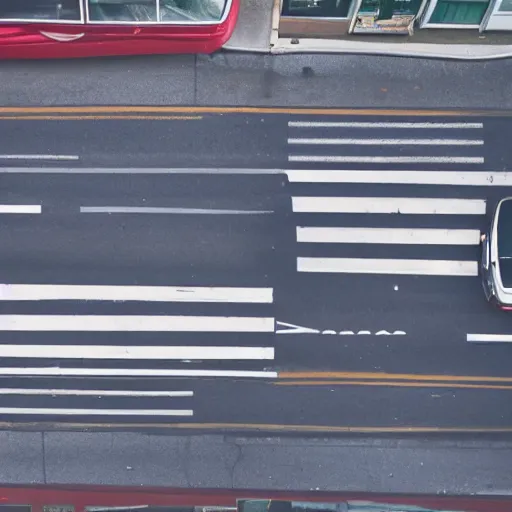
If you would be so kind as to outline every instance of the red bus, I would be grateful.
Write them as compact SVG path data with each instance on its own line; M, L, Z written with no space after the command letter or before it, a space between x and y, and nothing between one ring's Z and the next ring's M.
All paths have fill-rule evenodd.
M235 26L239 9L239 0L1 0L0 5L0 59L22 59L65 58L127 55L190 53L211 53L218 49L230 38Z
M488 496L406 495L377 494L346 492L342 493L314 492L299 492L223 490L202 490L159 488L150 488L138 486L126 487L63 485L35 485L31 486L8 486L0 487L0 512L339 512L343 511L352 512L378 511L411 512L459 511L464 512L510 512L512 508L512 497Z

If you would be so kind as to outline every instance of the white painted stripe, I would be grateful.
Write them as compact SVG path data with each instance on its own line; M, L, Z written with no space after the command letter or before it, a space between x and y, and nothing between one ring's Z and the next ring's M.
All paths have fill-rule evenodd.
M258 317L223 317L201 316L110 316L88 315L0 315L0 331L80 331L157 332L274 332L274 318Z
M160 369L136 369L106 368L83 368L37 367L32 368L28 367L5 367L0 369L0 376L41 376L46 377L50 376L65 377L73 376L88 377L166 377L229 378L277 378L279 373L272 371L251 371L229 370L188 370Z
M318 258L298 257L297 262L297 272L343 273L368 274L426 275L451 276L478 276L478 261L426 260L388 259L348 258Z
M349 163L435 163L440 164L444 163L473 164L484 164L484 157L438 156L374 156L318 156L290 155L287 159L291 162L315 162L338 163L342 162Z
M424 184L443 185L488 186L512 186L512 172L448 171L426 171L372 170L367 171L361 170L288 170L286 173L290 182L303 183L355 183L388 184L405 184L420 185Z
M407 244L442 245L480 245L480 231L468 229L424 229L386 228L320 227L302 227L298 226L297 233L297 242L316 243L338 243L361 244Z
M65 160L67 161L72 160L74 161L79 160L79 156L75 155L52 155L24 154L0 154L0 160Z
M480 146L484 144L484 140L474 139L383 139L373 138L361 139L339 138L288 138L288 144L326 145L379 145L425 145L448 146Z
M478 215L484 215L486 211L486 200L477 199L420 198L392 197L292 197L292 207L294 212L321 213L363 213L386 214L437 214Z
M271 304L273 300L273 288L201 287L147 286L59 285L49 285L0 284L0 301L26 301L59 300L110 301L138 301L161 302L252 303L260 303Z
M104 206L100 207L80 207L80 213L106 213L111 214L115 213L128 214L181 214L212 215L266 215L274 213L272 210L241 210L219 209L180 208L162 207L125 207Z
M41 214L42 209L41 205L0 205L0 214Z
M126 168L90 168L82 167L78 168L62 167L0 167L0 174L101 174L119 174L165 175L169 174L188 175L279 175L285 172L283 169L251 168L152 168L142 168L138 167Z
M467 342L488 343L512 343L512 334L467 334Z
M75 389L40 389L18 388L0 388L0 395L19 395L42 396L50 395L57 396L95 396L99 397L104 396L145 397L193 397L193 391L149 391L127 390L97 390Z
M432 128L437 129L483 129L483 123L467 123L463 122L455 123L417 122L316 122L288 121L288 127L311 128L394 128L417 129L428 129Z
M0 347L0 357L29 358L96 359L136 360L261 360L274 358L274 349L270 347L202 346L133 346L79 345L2 345Z
M0 414L25 415L64 415L68 416L75 415L114 416L193 416L193 410L172 410L150 409L77 409L55 408L27 408L5 407L0 407Z

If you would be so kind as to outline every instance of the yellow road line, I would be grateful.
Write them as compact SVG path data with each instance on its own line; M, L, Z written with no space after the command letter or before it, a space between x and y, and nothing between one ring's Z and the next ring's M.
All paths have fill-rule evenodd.
M505 390L512 390L512 385L508 386L504 385L468 384L453 382L416 382L376 381L338 380L320 380L314 381L302 380L292 381L276 381L272 382L273 385L282 386L369 386L392 387L423 388L439 388L441 387L467 389L482 389Z
M332 380L337 379L350 379L387 380L429 381L471 382L493 382L512 383L512 377L482 376L443 375L387 373L373 372L279 372L279 379L328 379Z
M445 116L453 117L470 116L511 116L512 112L495 110L431 110L409 109L366 109L344 108L287 108L265 107L217 107L207 106L203 107L195 106L138 106L121 105L117 106L88 106L34 107L0 107L0 114L78 114L95 113L99 114L112 113L156 113L161 114L165 113L212 114L277 114L300 115L339 115L362 116L411 116L422 117Z
M20 120L25 121L29 120L33 121L37 120L42 121L71 121L94 120L199 120L203 119L203 116L178 116L170 115L166 116L146 115L70 115L30 115L8 116L0 115L0 120Z
M495 434L504 433L508 434L512 433L512 427L446 427L424 426L403 426L393 427L385 426L381 427L377 426L339 426L264 424L228 423L117 423L113 424L103 423L32 422L26 423L0 422L0 428L19 429L41 428L58 430L83 429L92 429L147 428L166 429L235 431L305 433L333 433L399 434L455 433L462 434L466 433Z

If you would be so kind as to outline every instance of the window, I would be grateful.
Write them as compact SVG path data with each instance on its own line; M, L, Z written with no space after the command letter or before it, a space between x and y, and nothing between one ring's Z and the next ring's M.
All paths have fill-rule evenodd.
M88 0L89 20L96 22L112 22L153 23L158 22L165 23L188 22L219 22L222 18L227 0Z
M81 22L81 15L80 0L0 0L0 19L6 20L49 21L72 21Z
M500 12L512 12L512 0L502 0L500 6L498 10Z

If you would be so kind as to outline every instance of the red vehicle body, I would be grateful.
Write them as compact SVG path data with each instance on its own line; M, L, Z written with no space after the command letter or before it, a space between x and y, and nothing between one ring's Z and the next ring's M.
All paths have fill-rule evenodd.
M399 506L406 508L414 506L431 509L470 512L510 512L512 508L512 498L495 496L465 496L374 494L350 492L339 493L327 492L292 492L240 490L198 490L163 488L125 487L62 485L34 485L32 486L8 486L0 487L0 512L96 512L120 512L131 507L161 507L159 512L176 512L171 507L228 507L232 509L224 512L236 512L237 500L245 499L300 501L331 503L362 501ZM12 508L17 505L25 505L24 508Z
M0 4L0 59L44 59L128 55L191 53L211 53L217 50L230 38L235 26L239 9L239 0L6 0Z

